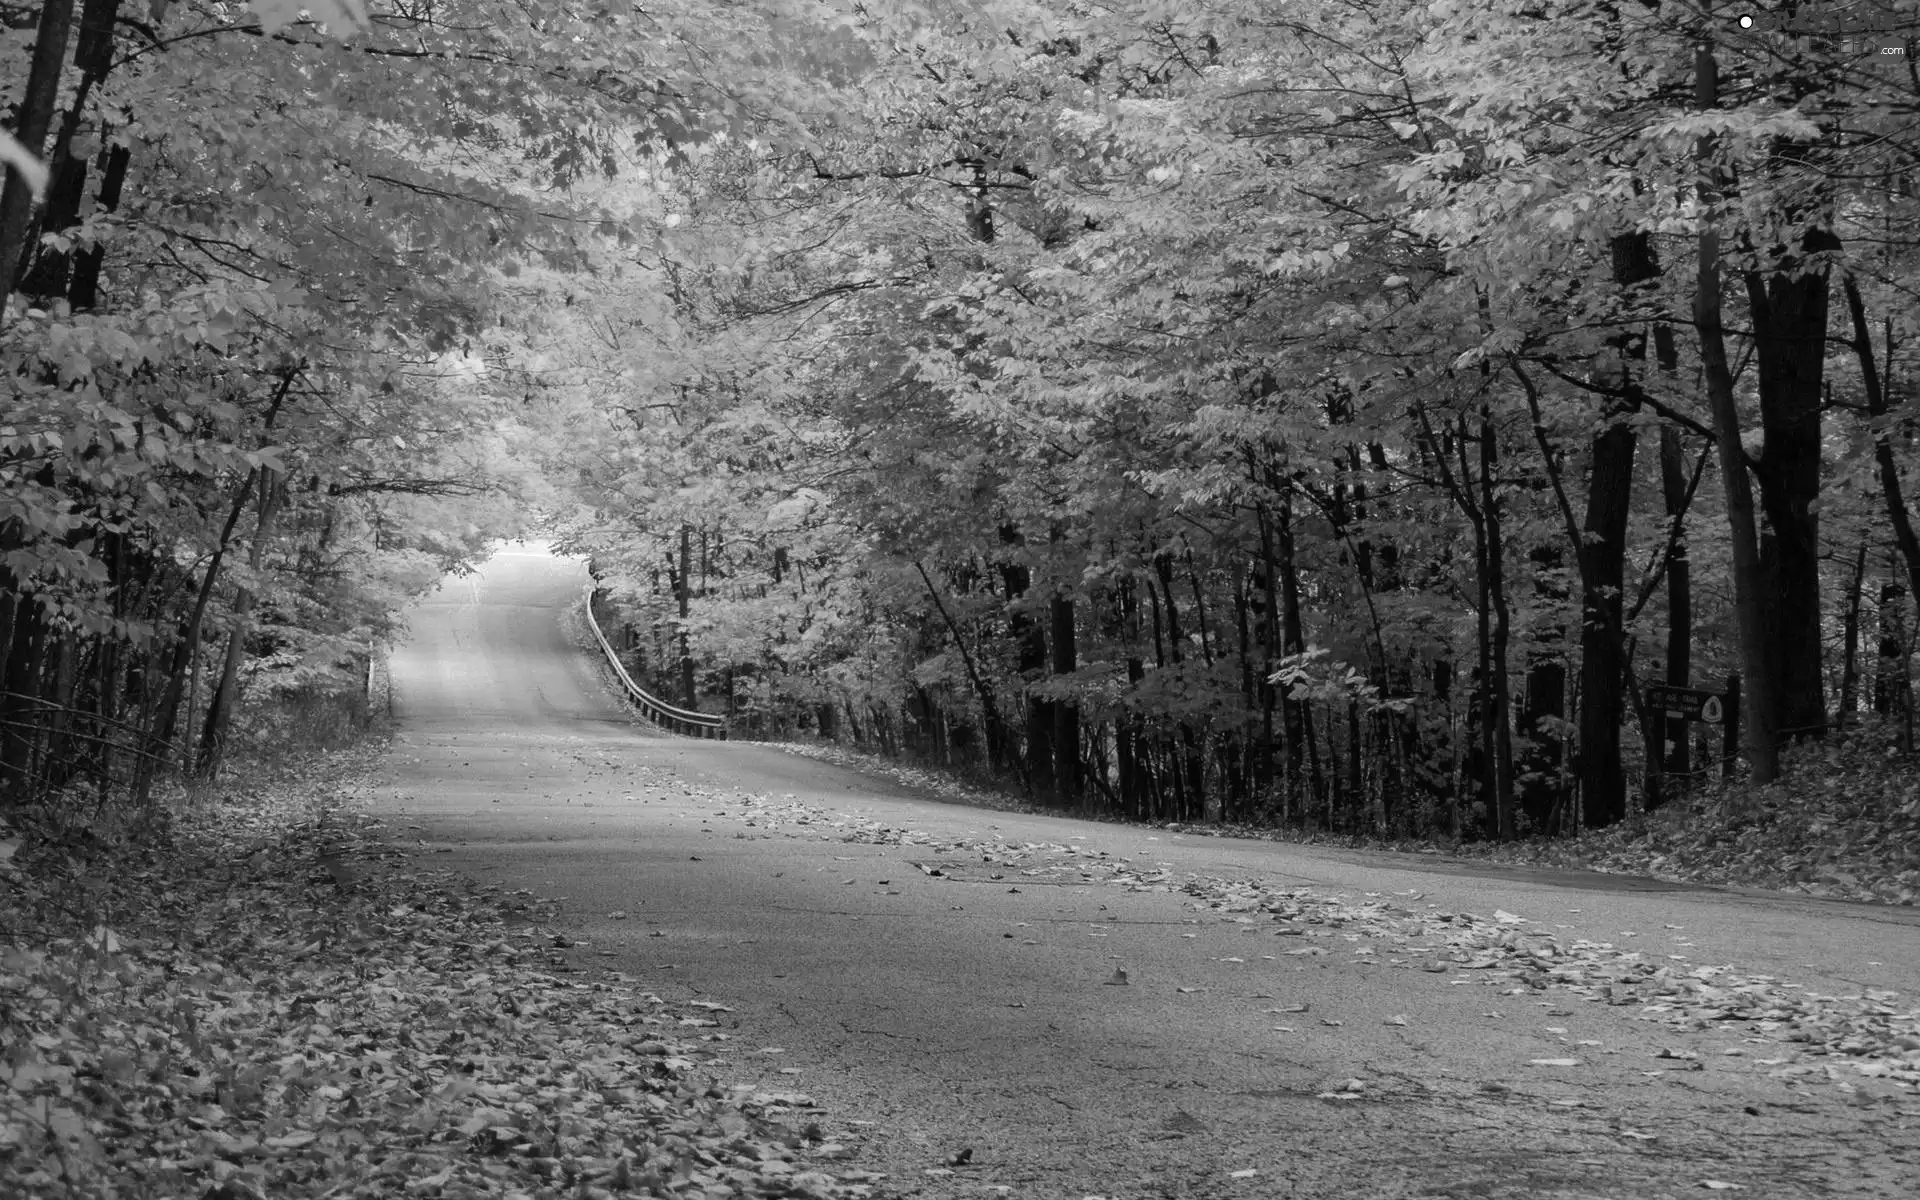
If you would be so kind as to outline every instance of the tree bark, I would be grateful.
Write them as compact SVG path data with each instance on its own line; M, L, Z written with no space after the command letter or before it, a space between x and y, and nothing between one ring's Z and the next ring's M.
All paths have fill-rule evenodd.
M1775 543L1766 579L1768 611L1776 616L1779 632L1768 656L1777 676L1772 686L1776 735L1819 736L1825 727L1818 507L1821 466L1821 410L1829 289L1827 268L1819 267L1794 273L1784 270L1766 279L1748 272L1746 283L1757 348L1760 409L1765 442L1757 468L1761 504ZM1839 248L1831 234L1809 233L1804 249L1813 252Z
M1869 550L1869 544L1863 539L1857 552L1856 563L1848 593L1843 624L1844 651L1839 705L1833 723L1836 730L1844 730L1858 712L1858 660L1861 602Z
M1490 726L1494 833L1500 840L1511 840L1515 835L1510 698L1507 658L1509 650L1511 616L1504 575L1504 554L1501 507L1494 483L1498 460L1497 433L1489 407L1483 407L1479 432L1480 452L1480 506L1486 529L1484 561L1487 597L1492 609L1491 643L1488 654L1491 673L1485 682L1491 697L1487 716Z
M231 628L219 678L204 722L197 764L197 774L210 779L216 775L224 755L227 734L237 700L238 676L245 659L245 642L251 628L251 614L258 594L254 585L249 583L238 589L233 603ZM279 499L279 478L277 472L263 468L259 472L260 495L257 504L256 530L248 555L249 570L257 576L262 567Z
M1671 547L1667 562L1668 630L1665 657L1665 680L1673 686L1690 687L1692 618L1692 603L1690 557L1684 527L1689 501L1684 452L1679 430L1670 425L1661 426L1660 457L1663 502L1669 522ZM1685 778L1691 774L1691 742L1684 723L1671 738L1672 748L1666 751L1666 775Z
M1734 592L1742 671L1746 684L1743 690L1742 732L1752 784L1773 783L1780 771L1776 729L1779 681L1765 639L1765 581L1761 571L1754 499L1722 321L1722 277L1719 234L1707 216L1698 235L1696 282L1693 307L1723 484L1732 555ZM1695 50L1695 104L1703 110L1718 106L1718 65L1709 44ZM1717 169L1713 163L1714 138L1701 138L1696 154L1702 168L1701 199L1710 206L1718 201Z
M43 0L26 85L17 102L17 118L11 131L16 141L34 156L42 156L58 96L62 69L73 21L74 0ZM34 197L19 170L9 167L0 194L0 312L11 295L29 248L26 243Z
M675 575L677 610L679 619L678 636L680 683L684 706L690 710L697 709L695 667L690 647L691 551L691 528L684 522L680 531L677 571Z
M1078 803L1080 792L1080 727L1078 706L1069 700L1059 699L1053 703L1053 746L1055 754L1054 775L1057 795L1064 804L1071 805ZM1072 675L1078 668L1074 601L1065 593L1055 593L1050 608L1052 669L1056 677Z
M1909 593L1920 597L1920 537L1916 535L1911 513L1904 500L1903 487L1890 435L1884 423L1888 408L1888 400L1874 355L1863 299L1855 279L1850 275L1843 280L1843 292L1854 334L1853 345L1860 368L1869 418L1875 422L1874 435L1875 456L1883 501L1895 539L1895 545L1905 566Z

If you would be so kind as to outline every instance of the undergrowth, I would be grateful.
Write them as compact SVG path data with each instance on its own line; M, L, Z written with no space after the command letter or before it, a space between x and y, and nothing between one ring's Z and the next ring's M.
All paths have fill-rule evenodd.
M1638 814L1620 825L1566 839L1462 847L1457 853L1499 861L1561 865L1695 883L1756 887L1825 897L1906 905L1920 903L1920 764L1898 748L1892 729L1870 727L1789 749L1778 782L1758 787L1735 781L1717 783L1651 814Z
M1738 781L1715 782L1652 813L1636 812L1619 825L1570 837L1460 843L1321 832L1290 827L1194 822L1178 823L1183 832L1464 857L1510 864L1556 866L1719 886L1744 886L1841 899L1904 905L1920 904L1920 762L1900 749L1892 726L1870 726L1815 742L1801 743L1785 753L1781 780L1760 788ZM976 779L962 779L944 768L911 764L826 743L772 743L785 750L876 773L949 801L1008 811L1061 813ZM1097 819L1121 820L1104 814L1075 813Z

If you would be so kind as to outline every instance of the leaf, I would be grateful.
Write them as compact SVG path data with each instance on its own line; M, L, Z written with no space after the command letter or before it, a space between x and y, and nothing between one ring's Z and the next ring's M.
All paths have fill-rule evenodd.
M1383 1024L1391 1026L1395 1026L1404 1027L1409 1025L1409 1019L1403 1014L1397 1014L1384 1020Z
M1116 967L1111 975L1103 983L1108 986L1129 986L1128 973L1123 969Z
M1555 1067L1573 1067L1581 1065L1580 1060L1572 1058L1541 1058L1529 1060L1529 1065Z
M1256 1177L1260 1172L1256 1169L1241 1169L1229 1172L1229 1178L1240 1179L1244 1179Z
M335 38L343 37L339 30L370 28L364 0L249 0L249 6L259 18L263 29L270 35L301 19L303 13L311 16L314 22L326 26Z
M1724 1190L1745 1190L1746 1185L1733 1182L1714 1179L1702 1180L1700 1186L1706 1189L1719 1191Z

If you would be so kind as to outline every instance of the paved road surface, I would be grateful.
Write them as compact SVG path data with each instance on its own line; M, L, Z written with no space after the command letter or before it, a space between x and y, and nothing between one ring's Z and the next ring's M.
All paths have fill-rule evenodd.
M413 635L391 658L398 735L380 801L390 820L424 842L431 863L560 898L583 966L625 969L659 992L727 1004L726 1080L805 1089L859 1136L860 1163L889 1174L890 1186L929 1197L1649 1197L1743 1190L1751 1197L1920 1195L1920 1102L1883 1079L1772 1074L1797 1051L1739 1021L1681 1030L1634 1004L1600 1004L1565 988L1530 989L1489 971L1408 969L1377 933L1382 902L1412 913L1503 911L1561 936L1635 947L1677 969L1723 963L1825 994L1889 989L1920 998L1920 929L1912 912L1550 872L1500 871L1400 855L1339 852L981 810L766 746L673 739L630 719L579 642L580 564L527 545L503 550L476 575L448 582L413 613ZM1125 883L1192 878L1307 889L1334 905L1377 905L1351 926L1233 919L1174 889ZM880 827L909 832L901 844L872 844Z

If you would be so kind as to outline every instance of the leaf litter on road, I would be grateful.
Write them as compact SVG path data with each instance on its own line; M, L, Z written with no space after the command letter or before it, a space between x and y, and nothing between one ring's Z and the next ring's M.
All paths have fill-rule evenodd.
M1803 990L1766 976L1563 934L1520 915L1497 909L1492 915L1411 908L1417 897L1370 895L1359 900L1315 894L1311 889L1250 881L1189 876L1176 882L1165 863L1147 867L1111 853L1058 843L1018 841L997 836L940 837L846 811L836 812L792 799L738 793L715 797L723 808L770 830L803 827L813 836L869 845L916 847L946 859L971 859L1018 871L1026 877L1114 885L1130 891L1178 891L1204 912L1242 925L1270 921L1284 937L1327 938L1338 936L1379 944L1352 947L1362 958L1388 952L1388 966L1433 972L1471 972L1452 981L1500 984L1537 994L1555 988L1684 1030L1738 1027L1782 1047L1782 1057L1751 1060L1777 1078L1840 1081L1858 1077L1877 1078L1908 1092L1920 1087L1920 1012L1892 992L1867 989L1855 994L1831 995ZM1282 952L1289 957L1325 957L1328 948L1310 944ZM965 870L946 870L949 878L965 878Z

